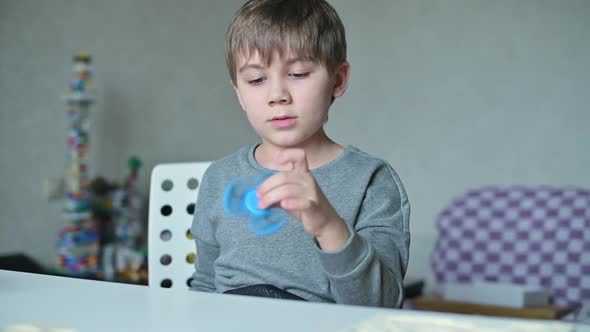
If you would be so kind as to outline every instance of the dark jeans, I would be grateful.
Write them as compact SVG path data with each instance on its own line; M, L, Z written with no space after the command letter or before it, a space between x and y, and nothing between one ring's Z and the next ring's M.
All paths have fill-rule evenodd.
M254 285L226 291L225 294L231 294L253 296L272 298L285 299L295 300L306 301L306 300L298 296L279 288L272 285L264 284L257 284L259 285Z

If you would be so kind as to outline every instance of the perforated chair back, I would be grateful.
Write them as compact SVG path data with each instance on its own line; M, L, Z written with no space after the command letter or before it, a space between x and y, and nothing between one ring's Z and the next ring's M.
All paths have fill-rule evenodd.
M160 287L178 290L188 290L191 276L195 269L195 263L197 258L194 240L190 232L199 185L206 170L211 162L195 162L193 163L173 163L156 165L151 174L150 187L148 229L148 282L150 287Z
M438 287L442 287L448 282L488 281L540 287L550 292L557 305L577 305L590 302L590 190L574 188L487 187L469 191L453 201L439 216L437 221L438 237L431 261Z

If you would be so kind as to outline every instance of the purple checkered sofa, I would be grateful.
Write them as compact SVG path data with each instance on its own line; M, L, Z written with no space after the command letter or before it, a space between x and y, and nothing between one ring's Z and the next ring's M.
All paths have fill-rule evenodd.
M550 291L554 302L559 305L577 305L590 303L590 190L574 188L531 187L485 187L470 191L452 201L440 214L437 221L438 238L431 259L437 285L441 287L448 282L486 281L538 286Z

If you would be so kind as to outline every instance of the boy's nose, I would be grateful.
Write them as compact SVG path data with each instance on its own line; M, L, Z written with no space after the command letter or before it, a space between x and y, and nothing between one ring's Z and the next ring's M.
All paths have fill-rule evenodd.
M291 97L288 91L283 87L278 85L273 87L269 93L268 104L269 106L280 105L289 104L291 101Z

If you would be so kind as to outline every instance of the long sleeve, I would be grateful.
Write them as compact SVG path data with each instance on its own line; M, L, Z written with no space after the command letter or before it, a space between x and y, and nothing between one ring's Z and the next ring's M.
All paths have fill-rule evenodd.
M191 284L191 290L210 292L215 292L216 288L214 282L215 274L214 267L214 263L219 254L219 247L208 244L198 239L195 240L198 255L195 265L195 270Z
M223 209L223 194L227 184L237 178L249 179L258 177L267 170L257 164L254 158L254 151L257 144L253 144L211 164L201 181L191 232L195 238L197 256L191 289L220 293L247 286L261 284L270 284L310 301L389 307L400 306L403 299L403 279L408 262L410 208L405 191L397 175L388 163L350 146L335 161L311 171L317 183L339 215L346 223L351 235L347 243L338 252L325 252L319 249L313 237L305 231L301 222L290 217L281 229L267 236L255 236L249 230L248 217L230 218Z
M209 171L208 169L202 179L197 199L191 231L195 239L197 257L195 265L195 271L191 283L191 290L195 290L209 292L216 292L215 279L215 273L214 264L220 253L220 249L218 244L214 235L215 229L215 222L212 218L210 211L211 202L210 201L212 195L209 183Z
M322 265L330 282L330 291L336 303L389 307L400 307L403 300L403 279L408 265L410 236L409 228L410 205L404 188L398 176L389 165L385 164L374 172L366 190L358 216L352 227L347 222L351 235L344 247L335 252L325 252L317 248Z

